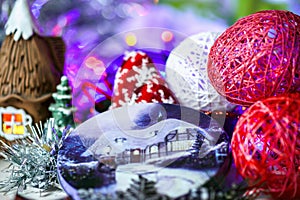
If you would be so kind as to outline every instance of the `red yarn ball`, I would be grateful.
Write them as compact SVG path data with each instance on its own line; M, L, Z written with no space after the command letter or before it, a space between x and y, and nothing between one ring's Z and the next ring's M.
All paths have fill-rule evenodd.
M215 42L210 51L208 62L208 75L212 84L219 93L227 98L230 102L248 106L259 100L274 96L300 91L300 16L288 11L274 10L267 10L250 15L239 20L225 31Z
M300 110L300 94L290 94L289 96L275 97L271 97L262 101L258 101L248 108L244 114L240 117L235 128L231 144L234 161L237 169L242 176L247 180L251 186L258 187L278 198L295 198L300 199Z

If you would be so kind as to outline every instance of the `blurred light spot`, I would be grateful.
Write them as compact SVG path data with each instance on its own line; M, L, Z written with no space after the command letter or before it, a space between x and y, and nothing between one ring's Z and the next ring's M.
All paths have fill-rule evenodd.
M154 0L154 3L157 4L159 3L159 0Z
M94 108L90 108L90 113L94 113L95 111L95 109Z
M115 9L116 14L120 17L123 18L125 18L128 14L126 8L127 4L124 4L122 3L118 5Z
M104 63L100 60L97 58L93 56L88 57L85 61L85 63L86 67L91 68L91 69L99 67L101 68L105 68Z
M85 60L85 66L93 70L96 75L102 75L102 74L105 70L105 64L99 59L95 57L91 56L89 57Z
M165 42L170 42L173 38L173 33L169 31L164 31L161 35L161 39Z
M144 16L148 14L147 10L141 5L136 3L132 3L128 9L127 12L130 13L130 14L133 18L136 14L139 16Z
M57 36L63 35L62 34L62 27L60 25L56 24L53 28L52 31L52 35Z
M125 40L128 46L133 46L137 43L137 39L135 35L136 34L130 33L129 32L126 36Z
M116 12L115 8L111 6L107 6L106 8L101 11L103 12L101 12L103 17L108 20L111 20L115 18L116 16Z

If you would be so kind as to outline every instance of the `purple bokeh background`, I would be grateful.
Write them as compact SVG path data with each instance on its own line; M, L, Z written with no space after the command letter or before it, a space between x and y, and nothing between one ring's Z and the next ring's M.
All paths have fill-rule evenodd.
M183 12L166 5L157 5L151 1L133 0L135 1L121 0L92 0L88 1L82 0L77 0L75 4L72 0L57 0L55 1L43 0L32 1L32 11L37 20L43 34L57 36L62 36L67 46L64 74L68 77L73 88L73 103L78 109L75 115L75 122L80 123L99 113L94 108L95 104L108 98L96 89L100 89L108 95L111 95L115 72L122 62L122 57L125 51L139 49L147 51L157 65L161 72L163 72L165 62L169 53L177 44L188 36L203 31L223 31L226 27L224 21L213 21L199 17L197 14L190 10ZM141 34L135 35L143 28L162 28L172 34L172 41L167 41L163 39L154 38L152 31L145 31ZM127 33L131 34L131 37L135 37L136 45L128 45L126 38ZM110 40L111 37L117 37L122 38L126 42L120 41ZM150 49L146 49L150 46L155 47L153 51Z

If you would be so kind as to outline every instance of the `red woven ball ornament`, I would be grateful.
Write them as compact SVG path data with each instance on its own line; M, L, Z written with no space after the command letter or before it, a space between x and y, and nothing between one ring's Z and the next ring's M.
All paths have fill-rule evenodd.
M208 75L214 87L219 93L227 98L230 102L248 106L259 100L274 96L285 94L300 90L300 16L288 11L274 10L267 10L250 15L239 20L218 37L211 49L208 61Z
M293 198L300 199L300 94L290 94L289 96L275 97L271 97L255 103L247 109L245 113L241 116L236 125L231 144L232 146L232 152L236 167L240 174L249 181L250 186L258 187L278 198Z

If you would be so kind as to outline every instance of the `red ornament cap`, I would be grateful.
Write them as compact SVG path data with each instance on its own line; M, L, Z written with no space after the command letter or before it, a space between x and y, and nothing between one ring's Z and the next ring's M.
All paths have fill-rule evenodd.
M232 146L232 151L236 167L241 175L249 181L250 186L259 187L265 191L272 194L275 198L289 199L293 198L300 199L300 110L300 94L291 94L288 96L272 97L255 103L247 109L245 113L239 119L235 128L231 144Z
M137 103L141 103L154 102L158 103L160 102L174 104L172 103L176 103L175 99L173 95L169 89L164 85L161 85L156 83L152 81L149 81L141 87L136 90L137 97L136 102Z
M227 98L230 102L248 106L259 100L274 96L277 96L293 92L300 92L300 16L288 11L276 10L267 10L250 15L239 20L218 37L211 49L208 61L208 75L212 84L219 93Z
M123 64L118 70L116 74L114 86L114 92L112 96L112 103L111 108L114 108L122 106L126 104L153 102L168 103L177 103L176 99L170 90L153 63L151 59L146 53L139 51L132 51L125 55Z

